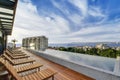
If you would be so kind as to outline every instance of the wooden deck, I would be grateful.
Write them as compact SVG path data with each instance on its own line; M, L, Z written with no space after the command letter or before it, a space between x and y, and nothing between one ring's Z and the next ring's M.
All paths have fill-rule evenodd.
M81 72L81 74L77 72L67 68L68 67L65 67L50 61L41 57L27 51L23 50L22 51L31 56L32 56L32 58L36 60L38 62L39 62L44 65L42 68L42 69L46 68L50 68L56 70L58 72L55 76L55 80L96 80L94 79L82 74Z

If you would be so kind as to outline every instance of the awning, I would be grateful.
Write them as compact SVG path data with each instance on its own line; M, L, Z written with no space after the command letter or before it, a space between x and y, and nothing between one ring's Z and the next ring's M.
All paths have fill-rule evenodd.
M13 26L14 20L16 9L17 1L19 0L0 0L0 31L4 31L6 35L11 35Z

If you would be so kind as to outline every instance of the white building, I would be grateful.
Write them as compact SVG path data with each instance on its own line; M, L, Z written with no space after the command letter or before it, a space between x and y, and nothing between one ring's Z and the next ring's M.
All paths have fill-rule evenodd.
M93 47L89 46L83 46L83 50L86 51L91 49Z
M116 50L120 50L120 47L116 47Z
M98 44L97 43L96 48L101 49L107 49L111 47L107 46L107 44Z
M37 37L32 37L24 38L22 41L22 45L23 47L32 49L37 50L46 50L44 49L48 48L48 38L47 38L44 36L35 36Z

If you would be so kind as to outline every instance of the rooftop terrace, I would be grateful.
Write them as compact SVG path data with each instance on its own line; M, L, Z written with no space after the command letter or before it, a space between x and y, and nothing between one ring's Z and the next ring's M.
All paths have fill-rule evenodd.
M45 66L41 68L43 68L48 67L46 68L51 68L57 71L58 72L55 76L55 80L68 80L66 79L71 80L94 80L94 79L82 74L81 72L81 74L68 68L53 62L42 57L41 57L29 52L22 49L22 51L23 51L29 55L38 62L42 63L44 65Z
M28 59L32 59L39 63L43 65L40 69L41 70L49 69L54 70L56 70L54 71L58 73L56 75L55 73L54 80L95 80L92 78L87 76L82 74L83 73L79 73L68 68L53 62L44 58L40 56L35 55L35 54L30 52L23 49L18 49L20 50L24 53L28 55L29 56L31 57ZM7 72L6 72L5 75L1 76L0 75L0 80L9 80L9 78L7 78L8 76L7 74L6 76ZM14 65L14 69L15 67L16 69L21 66L24 66L24 64L19 64L21 65ZM9 70L8 69L4 69L7 70L9 73ZM52 78L47 79L50 80L52 80ZM22 74L26 74L25 75L27 74L23 72ZM37 80L39 79L34 79ZM2 73L0 74L2 75ZM26 80L28 80L27 78Z
M61 65L62 65L79 73L81 73L88 76L93 78L97 80L120 80L119 67L119 59L120 61L119 57L116 59L109 58L103 57L93 56L81 54L77 54L75 53L62 51L56 50L48 49L44 51L39 51L31 49L26 49L29 51L36 55L37 55L49 60Z

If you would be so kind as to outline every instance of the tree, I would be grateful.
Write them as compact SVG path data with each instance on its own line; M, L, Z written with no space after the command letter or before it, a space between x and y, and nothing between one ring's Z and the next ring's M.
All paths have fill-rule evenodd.
M82 48L80 49L78 48L76 52L78 53L85 54L85 52Z
M64 51L73 52L83 54L95 55L100 56L106 57L115 58L118 56L120 56L120 50L117 51L117 50L111 48L107 49L102 49L92 48L85 50L81 48L71 47L66 48L64 47L59 47L59 50Z
M120 50L117 50L116 52L117 56L120 56Z
M13 44L13 48L17 47L16 46L15 42L17 42L17 40L15 39L12 40Z
M59 50L63 51L67 51L65 47L60 47Z
M107 57L116 58L116 50L112 49L105 49L100 52L100 56L101 56Z

